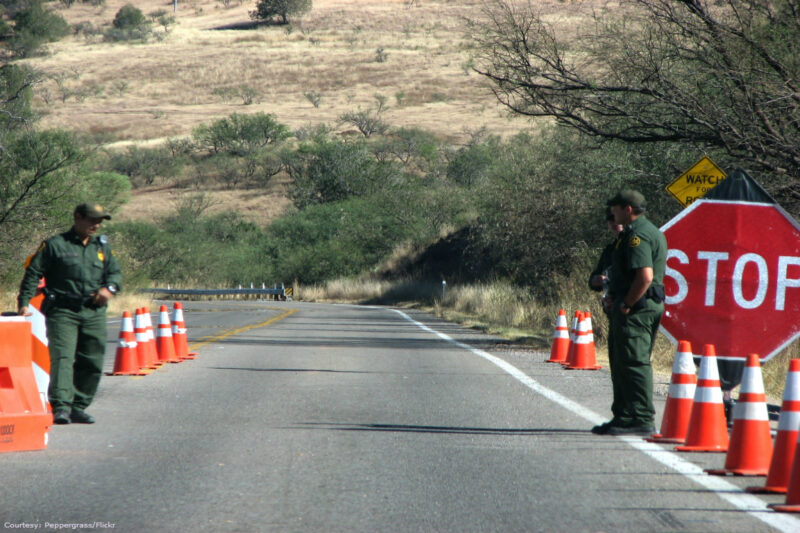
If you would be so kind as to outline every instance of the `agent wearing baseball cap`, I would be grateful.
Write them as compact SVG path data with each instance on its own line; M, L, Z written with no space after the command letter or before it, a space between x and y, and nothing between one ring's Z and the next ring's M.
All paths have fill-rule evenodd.
M103 221L112 218L98 203L82 203L73 211L74 223L71 229L44 241L27 265L18 296L19 315L30 315L27 305L35 293L40 279L46 278L45 299L41 310L45 314L51 364L48 397L53 410L55 424L94 423L94 418L84 411L92 402L102 374L106 340L106 308L108 301L121 289L121 271L112 253L105 235L95 236Z
M611 258L613 275L609 281L609 295L612 303L610 311L609 356L613 391L612 420L591 429L593 433L615 435L648 435L654 433L654 408L652 398L653 381L650 357L664 307L664 291L663 280L666 267L667 244L664 235L645 217L646 203L643 194L633 190L622 190L607 202L616 222L624 228L617 238Z

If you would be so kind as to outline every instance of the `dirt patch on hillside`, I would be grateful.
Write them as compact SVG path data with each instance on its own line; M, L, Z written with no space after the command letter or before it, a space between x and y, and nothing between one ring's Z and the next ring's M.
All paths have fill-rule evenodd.
M115 213L115 221L120 220L155 221L166 215L175 212L178 207L194 197L202 196L209 206L203 215L211 215L227 211L234 211L244 219L260 226L265 227L292 208L292 203L287 194L288 178L275 177L268 188L228 189L203 189L169 186L151 186L135 190L130 201Z

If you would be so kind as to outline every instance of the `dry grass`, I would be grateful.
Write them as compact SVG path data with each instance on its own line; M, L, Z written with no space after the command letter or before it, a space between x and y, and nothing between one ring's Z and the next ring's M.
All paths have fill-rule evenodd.
M203 214L212 215L227 211L234 211L245 220L264 226L287 211L293 205L286 192L288 177L280 174L272 180L267 188L225 189L206 189L184 188L177 186L161 186L157 185L145 187L133 191L131 199L115 213L115 220L146 220L151 221L166 213L173 212L180 205L192 196L201 195L207 199L209 205Z
M43 114L42 127L57 127L88 134L111 149L133 143L154 147L169 138L188 136L196 126L236 113L271 113L292 129L326 123L347 132L352 126L335 124L340 114L361 109L375 109L379 98L386 101L382 118L393 127L418 127L431 131L447 142L460 143L480 127L492 134L507 136L532 126L526 119L512 117L500 106L482 79L468 68L469 44L463 39L464 17L477 17L483 3L477 0L408 2L404 0L315 0L312 11L289 26L262 26L251 29L218 29L248 23L253 1L227 8L215 0L196 0L180 3L176 23L168 33L156 27L161 39L142 44L104 43L101 36L74 36L49 46L50 55L25 61L46 74L46 81L40 85L36 105ZM205 190L219 210L234 209L253 222L264 226L288 208L284 183L276 183L268 190L231 191ZM150 219L173 210L176 199L187 192L179 186L136 189L131 202L116 213L119 219ZM100 30L108 27L125 0L110 0L101 8L78 2L68 9L52 4L72 24L89 23ZM540 2L540 8L565 28L573 28L598 0L579 2ZM254 88L260 95L252 105L214 95L215 90L242 86ZM172 6L160 0L143 0L134 4L146 14Z
M417 127L429 130L447 142L459 143L481 127L491 134L507 136L532 127L525 118L512 118L491 93L483 79L469 69L470 44L464 40L464 17L478 17L484 3L479 0L421 0L315 0L312 11L287 27L264 25L249 29L232 29L249 23L254 1L226 8L217 0L193 0L180 3L175 22L168 33L156 26L159 38L143 44L104 43L101 36L76 35L49 46L50 55L25 61L48 76L38 89L37 107L42 113L41 127L57 127L88 134L107 147L123 147L127 144L154 146L169 138L189 136L196 126L236 113L270 112L292 129L328 123L345 133L352 126L335 124L341 114L361 109L374 109L380 97L386 102L382 118L393 127ZM289 207L282 183L267 190L251 190L241 193L207 190L220 209L234 209L254 223L266 225ZM150 219L173 210L175 198L185 193L180 185L167 188L151 187L134 191L132 201L116 213L120 219ZM536 6L562 31L574 32L595 6L607 0L556 1L541 0ZM89 24L101 30L109 27L116 13L129 0L108 0L102 7L77 2L67 10L57 3L50 4L72 24ZM215 91L243 86L257 90L259 96L252 105L214 95ZM161 0L141 0L134 4L146 14L163 9L171 11L172 3Z
M135 45L106 43L78 36L52 45L50 56L28 60L32 65L53 76L62 76L62 86L89 94L84 98L59 99L64 94L53 80L45 85L53 102L41 124L96 134L109 134L119 140L141 141L186 135L198 124L236 112L269 112L294 129L307 124L333 123L342 112L375 106L375 94L383 95L390 104L384 119L394 126L415 126L429 129L448 139L462 139L465 130L485 125L494 134L514 133L528 124L522 119L510 120L476 74L467 69L468 46L463 39L463 16L477 16L481 1L423 1L410 8L405 1L316 0L312 11L289 27L263 26L253 29L214 29L249 22L250 2L227 9L210 0L200 0L180 6L175 27L159 42ZM96 27L109 24L125 0L108 0L107 5L98 9L82 3L60 12L71 23L90 22ZM248 106L213 95L214 89L237 87L245 84L260 92L260 102ZM135 4L146 14L166 7L162 1L146 0ZM306 92L320 95L319 108L306 99ZM383 49L385 60L379 61L377 49Z

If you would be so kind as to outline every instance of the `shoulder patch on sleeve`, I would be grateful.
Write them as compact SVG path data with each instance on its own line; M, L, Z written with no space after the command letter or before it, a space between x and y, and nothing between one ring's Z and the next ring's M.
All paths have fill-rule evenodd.
M641 244L641 240L638 236L634 235L629 240L629 247L633 248L637 247Z

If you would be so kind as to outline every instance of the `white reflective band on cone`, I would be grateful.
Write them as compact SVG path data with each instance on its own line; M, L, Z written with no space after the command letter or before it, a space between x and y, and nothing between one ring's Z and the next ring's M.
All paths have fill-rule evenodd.
M737 402L734 408L734 420L768 421L769 419L767 407L765 402Z
M712 388L706 387L697 387L694 402L703 403L723 403L723 396L721 388L717 387Z
M680 352L676 357L673 367L673 373L678 374L684 374L695 375L696 372L694 363L691 354L687 357L682 357Z
M669 384L668 395L671 399L693 399L695 395L696 390L696 386L693 384Z
M779 431L796 431L800 430L800 411L781 411L779 419L778 428Z
M749 393L759 393L763 394L764 392L761 367L748 367L744 373L743 380L740 386L740 391L745 391Z

